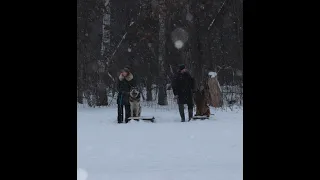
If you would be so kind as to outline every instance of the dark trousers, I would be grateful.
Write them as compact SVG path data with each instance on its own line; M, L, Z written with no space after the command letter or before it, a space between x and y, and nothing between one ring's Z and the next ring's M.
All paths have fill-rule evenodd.
M185 120L184 108L184 104L178 104L180 116L181 117L181 121L184 122ZM188 114L189 122L193 116L193 104L187 104L188 108Z
M125 110L125 123L128 123L129 121L129 119L127 118L129 118L131 113L130 110L130 105L124 105L118 104L118 123L123 123L123 115L124 111L123 113L123 107Z

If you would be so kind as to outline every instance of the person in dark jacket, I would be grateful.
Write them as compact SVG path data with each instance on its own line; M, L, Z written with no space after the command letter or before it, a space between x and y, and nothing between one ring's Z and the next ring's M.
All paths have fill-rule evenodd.
M128 123L129 121L130 114L130 110L129 95L131 88L136 86L136 83L134 78L132 74L128 68L124 68L121 72L118 82L118 95L117 99L118 109L118 123L123 123L123 108L125 108L125 122Z
M191 76L190 74L185 67L185 65L181 65L180 64L178 73L175 76L173 80L172 86L173 92L178 103L180 116L181 118L181 122L185 122L184 105L185 104L189 105L188 106L188 111L189 119L190 121L193 116L193 92L195 88L194 80Z

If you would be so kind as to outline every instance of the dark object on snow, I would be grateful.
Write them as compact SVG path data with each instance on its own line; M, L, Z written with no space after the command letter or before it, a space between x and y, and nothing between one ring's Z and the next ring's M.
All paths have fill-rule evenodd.
M177 101L179 105L179 110L182 122L183 121L185 121L184 112L184 104L188 104L189 119L191 119L193 114L193 93L195 88L194 80L191 76L189 72L181 65L180 65L182 69L176 74L173 80L172 85L173 92L175 96L179 96L177 97Z
M228 102L228 104L229 106L235 104L236 102L236 100L232 100Z
M209 117L207 116L193 116L192 119L195 120L199 119L202 120L209 119ZM190 121L190 120L189 119L189 121Z
M123 109L125 106L125 122L127 123L130 116L130 112L129 95L131 88L136 86L136 82L132 74L128 68L125 68L121 71L123 72L127 72L128 73L126 77L123 76L122 73L121 73L119 77L117 89L118 91L117 103L118 105L118 123L122 123L123 121Z
M141 116L139 117L129 117L129 121L130 120L134 119L133 120L139 119L140 120L149 121L153 123L155 122L155 118L153 117Z

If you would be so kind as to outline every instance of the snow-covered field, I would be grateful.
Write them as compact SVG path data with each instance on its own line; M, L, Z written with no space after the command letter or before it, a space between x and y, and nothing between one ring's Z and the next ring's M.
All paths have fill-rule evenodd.
M155 116L157 123L139 122L132 122L128 124L116 124L116 117L117 110L115 107L101 108L84 108L78 106L77 143L77 154L78 180L193 180L242 180L243 154L243 125L242 110L227 111L217 111L215 116L209 120L181 123L177 108L159 110L143 107L142 116Z

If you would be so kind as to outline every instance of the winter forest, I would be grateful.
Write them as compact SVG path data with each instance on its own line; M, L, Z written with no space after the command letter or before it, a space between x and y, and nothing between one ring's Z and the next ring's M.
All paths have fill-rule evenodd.
M154 102L161 106L168 105L172 78L176 71L179 64L185 64L193 77L197 87L209 78L208 73L214 71L221 88L221 96L222 102L217 107L228 106L235 103L241 106L242 100L243 52L242 48L243 38L243 0L77 0L77 102L92 107L108 106L112 104L116 95L116 83L120 70L128 65L137 79L139 88L143 90L142 96L143 102Z
M77 0L77 180L209 180L243 180L243 79L243 0Z

